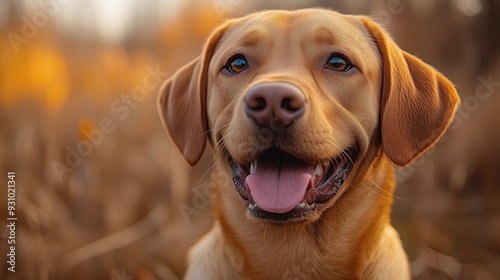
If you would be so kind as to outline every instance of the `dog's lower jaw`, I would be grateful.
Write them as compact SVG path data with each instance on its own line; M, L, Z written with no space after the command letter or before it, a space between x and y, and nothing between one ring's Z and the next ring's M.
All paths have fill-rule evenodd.
M203 275L203 279L289 279L295 277L307 279L375 279L376 275L393 275L392 279L409 279L408 263L397 234L390 224L390 208L394 183L391 179L393 171L389 161L383 154L369 167L365 179L347 192L329 209L323 213L321 218L314 223L286 224L269 224L246 218L247 206L236 192L226 166L219 164L215 168L213 176L214 190L213 200L216 222L210 233L199 242L193 249L186 279L196 279L194 275ZM380 260L389 255L394 262L389 266ZM230 261L214 264L210 260L227 260L229 256L234 256ZM363 201L364 203L353 208L352 201ZM229 275L239 275L235 278L227 277ZM227 212L223 209L234 209ZM383 274L377 272L384 269Z

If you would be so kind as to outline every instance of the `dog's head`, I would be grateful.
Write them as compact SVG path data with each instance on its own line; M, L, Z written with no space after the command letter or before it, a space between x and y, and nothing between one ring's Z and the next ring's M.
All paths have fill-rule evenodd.
M342 15L333 11L317 9L293 11L268 11L229 21L213 32L200 56L180 70L162 86L159 99L159 108L165 127L189 164L194 165L199 159L204 149L207 136L216 150L216 156L231 170L235 187L241 198L242 207L248 207L248 213L253 217L275 220L301 220L307 217L318 216L335 202L363 170L359 168L362 162L384 154L396 165L405 166L427 149L443 134L453 115L459 99L454 88L445 77L417 58L401 50L379 26L367 17Z

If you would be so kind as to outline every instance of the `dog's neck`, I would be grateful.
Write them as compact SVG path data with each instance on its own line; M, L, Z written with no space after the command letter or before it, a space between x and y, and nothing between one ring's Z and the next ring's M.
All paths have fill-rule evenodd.
M213 175L214 189L214 206L217 223L220 228L226 244L233 254L240 257L236 262L236 268L245 278L254 279L310 279L320 278L324 275L338 279L362 275L370 261L370 254L379 243L384 231L390 222L390 208L394 188L392 167L385 155L379 155L377 160L371 161L371 165L356 189L346 189L335 203L322 214L321 218L313 223L273 223L253 220L247 216L247 205L234 189L233 183L227 166L217 165ZM237 209L228 213L223 209ZM364 203L357 205L353 205L355 201Z

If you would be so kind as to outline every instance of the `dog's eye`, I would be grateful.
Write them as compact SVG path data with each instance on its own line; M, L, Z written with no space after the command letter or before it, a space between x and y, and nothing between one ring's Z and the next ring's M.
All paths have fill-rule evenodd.
M335 53L330 56L325 64L325 68L326 68L333 71L346 72L352 68L352 64L350 62L344 55L336 53Z
M224 66L224 69L226 69L231 73L237 74L249 68L249 64L244 56L240 54L240 55L233 56L233 57L229 59L228 63Z

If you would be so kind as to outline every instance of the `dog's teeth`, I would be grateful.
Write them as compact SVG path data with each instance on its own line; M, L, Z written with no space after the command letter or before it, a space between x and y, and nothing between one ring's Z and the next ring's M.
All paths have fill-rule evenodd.
M255 174L255 166L253 162L250 164L250 174Z
M323 170L323 169L321 164L317 164L315 168L314 175L317 176L321 175L321 174Z

